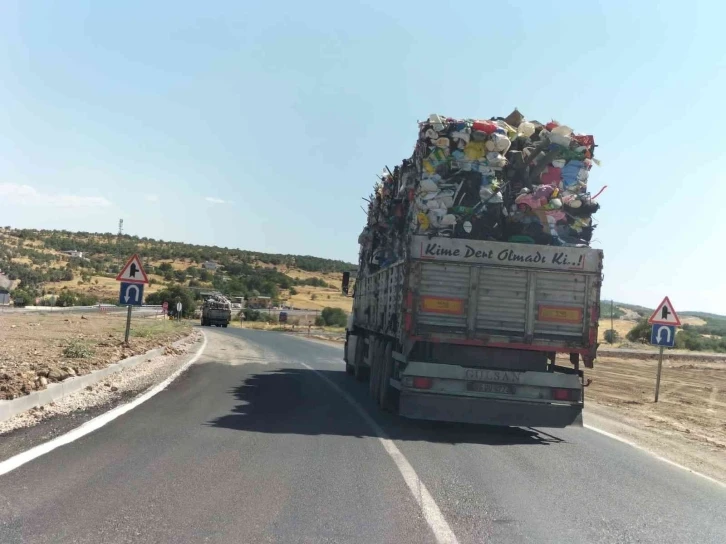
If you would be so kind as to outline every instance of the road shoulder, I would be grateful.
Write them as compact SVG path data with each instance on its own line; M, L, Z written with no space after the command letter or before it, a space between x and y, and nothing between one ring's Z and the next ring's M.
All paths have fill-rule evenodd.
M600 431L644 450L666 461L679 466L691 472L698 473L716 481L726 486L726 452L721 445L708 443L689 437L690 433L669 431L659 426L643 424L643 420L631 417L619 410L591 402L586 405L584 416L585 426L593 430Z
M194 331L191 335L172 344L156 355L148 357L139 365L123 369L106 377L94 385L90 385L55 402L26 411L0 424L0 462L40 444L64 434L116 407L131 401L163 381L186 364L199 350L203 337L199 331Z

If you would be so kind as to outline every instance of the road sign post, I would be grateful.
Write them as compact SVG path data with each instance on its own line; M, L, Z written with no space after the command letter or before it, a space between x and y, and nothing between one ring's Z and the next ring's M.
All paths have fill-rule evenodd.
M663 354L666 347L671 348L675 346L676 327L681 325L680 320L671 303L667 296L664 299L651 316L648 321L652 326L650 344L659 346L659 354L655 389L654 402L658 403L662 368Z
M125 332L125 338L124 342L127 346L128 345L130 330L131 315L132 311L132 307L130 304L127 308L127 318Z
M661 377L662 369L662 364L664 349L663 345L659 349L659 357L658 362L656 382L654 402L656 403L658 402Z
M116 280L120 282L119 305L128 305L124 344L128 345L132 310L132 306L141 306L143 299L144 284L148 283L148 278L141 264L141 261L138 255L133 255L127 262L118 275Z

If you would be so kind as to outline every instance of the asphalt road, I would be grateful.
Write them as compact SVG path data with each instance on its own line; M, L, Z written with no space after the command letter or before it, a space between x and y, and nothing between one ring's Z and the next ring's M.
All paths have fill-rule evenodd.
M367 387L344 374L340 348L269 332L233 329L205 329L210 342L202 358L166 390L97 431L0 477L0 543L110 543L165 542L282 543L354 542L435 543L435 533L393 457L377 435L383 429L423 483L458 542L609 543L726 543L726 489L585 428L558 430L500 429L406 421L378 411L367 398ZM360 404L363 414L350 401Z

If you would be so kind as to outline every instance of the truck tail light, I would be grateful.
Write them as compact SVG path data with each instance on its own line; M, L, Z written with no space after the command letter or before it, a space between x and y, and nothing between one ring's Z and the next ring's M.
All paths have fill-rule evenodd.
M572 389L552 388L552 397L554 400L565 401L580 401L580 391L577 389Z
M431 378L423 377L414 377L412 381L412 387L418 389L429 389L433 386L433 381Z

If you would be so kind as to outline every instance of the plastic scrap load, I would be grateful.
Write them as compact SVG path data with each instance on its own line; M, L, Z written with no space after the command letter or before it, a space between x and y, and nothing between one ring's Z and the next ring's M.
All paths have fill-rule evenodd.
M484 120L459 120L432 114L426 122L419 123L419 138L412 157L391 171L386 169L369 200L367 224L358 240L361 245L361 266L370 271L390 264L401 258L409 236L415 234L437 237L450 237L549 245L586 247L590 242L594 228L592 217L599 207L588 190L588 176L594 159L595 144L593 136L576 134L571 128L553 121L544 125L536 121L528 121L516 110L507 117Z
M222 295L217 294L206 297L203 305L211 309L231 309L231 302L225 297Z

